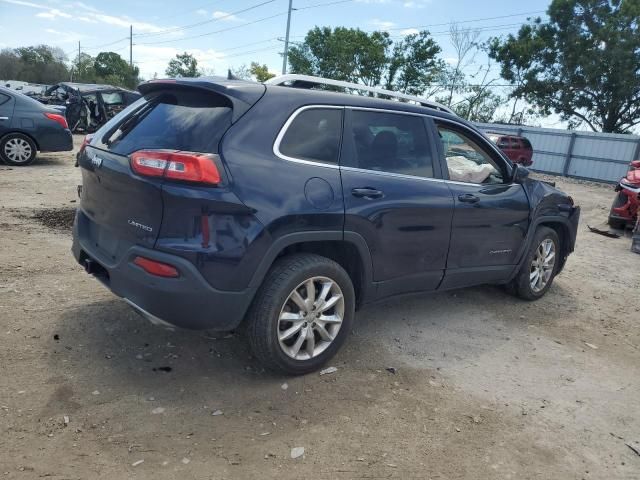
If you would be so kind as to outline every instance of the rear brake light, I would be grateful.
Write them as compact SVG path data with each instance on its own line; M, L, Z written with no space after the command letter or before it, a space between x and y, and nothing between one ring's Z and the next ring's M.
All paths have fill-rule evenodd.
M91 134L87 134L83 140L83 141L80 148L80 152L84 151L86 147L87 146L88 146L93 138L93 135Z
M216 185L220 183L221 179L220 173L215 162L217 155L200 153L163 150L141 150L130 155L131 168L139 175L155 177L163 177L168 179Z
M61 125L64 129L68 129L68 124L66 119L63 115L45 112L43 115L49 119L54 121Z
M179 273L177 269L170 265L160 262L143 257L137 256L134 260L134 264L140 267L148 273L157 276L169 278L174 278L179 277Z

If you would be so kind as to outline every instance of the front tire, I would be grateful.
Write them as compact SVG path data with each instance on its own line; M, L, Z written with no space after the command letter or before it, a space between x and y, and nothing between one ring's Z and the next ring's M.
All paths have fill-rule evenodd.
M18 133L13 133L4 136L0 142L0 156L5 163L12 166L26 166L31 164L35 160L37 153L37 148L32 139L25 135Z
M556 231L547 227L539 227L535 234L529 250L518 274L507 287L507 291L525 300L536 300L544 296L551 286L557 272L560 259L560 242Z
M255 298L247 317L247 332L252 351L257 359L267 368L295 375L305 374L316 370L334 356L350 331L355 313L355 297L353 285L347 272L333 260L314 254L296 254L280 258L269 272Z

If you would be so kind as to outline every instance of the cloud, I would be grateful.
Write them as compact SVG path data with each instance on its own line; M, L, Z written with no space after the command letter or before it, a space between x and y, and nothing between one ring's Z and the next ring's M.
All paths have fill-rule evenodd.
M431 0L408 0L403 2L403 7L408 8L424 8L427 4L431 3Z
M235 15L222 11L214 11L212 15L214 19L217 19L225 21L240 21L241 19Z
M86 11L82 16L85 22L102 23L108 25L126 28L132 25L135 31L139 33L151 33L161 31L172 27L162 27L145 22L140 22L132 19L126 16L117 16L106 14L95 8L82 2L75 2L74 5ZM22 0L0 0L2 2L32 8L46 11L44 16L39 17L51 19L56 18L54 11L61 12L60 17L69 18L75 18L72 14L64 13L45 5Z
M373 19L368 22L369 24L374 26L376 29L383 30L387 30L392 28L396 25L394 22L381 20L379 19Z
M139 67L143 77L149 79L156 73L159 78L165 77L165 72L168 62L178 54L185 52L192 54L198 62L198 68L213 69L218 72L226 72L226 66L225 55L213 49L193 49L177 48L169 46L135 45L133 50L135 62Z
M43 30L48 33L52 34L56 36L56 41L62 43L76 43L79 39L86 38L86 35L71 31L61 31L49 28Z
M420 32L418 29L414 28L408 28L400 31L400 35L405 36L414 34L418 34Z
M99 9L95 8L96 7L91 6L79 1L77 1L76 3L75 1L75 6L79 7L86 10L94 12L99 12Z
M57 18L72 18L72 15L69 14L65 12L63 12L57 9L50 9L50 10L37 13L35 16L41 18L49 19L54 20Z
M197 11L196 9L196 14L200 15L201 16L206 16L208 15L208 11L204 9L198 9Z

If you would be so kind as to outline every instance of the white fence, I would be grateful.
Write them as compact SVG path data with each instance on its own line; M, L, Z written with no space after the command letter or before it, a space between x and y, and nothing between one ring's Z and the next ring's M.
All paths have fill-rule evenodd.
M613 134L530 127L513 125L492 124L478 123L478 127L485 132L491 132L526 136L530 141L534 149L532 170L548 173L605 182L616 182L627 173L629 161L640 159L640 137L635 135Z

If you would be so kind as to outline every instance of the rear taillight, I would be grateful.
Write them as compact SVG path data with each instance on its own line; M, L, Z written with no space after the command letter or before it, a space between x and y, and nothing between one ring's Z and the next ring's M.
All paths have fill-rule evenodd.
M83 140L83 141L80 148L80 152L83 152L85 149L90 143L93 138L93 135L91 134L87 134Z
M168 179L216 185L220 183L221 176L216 163L217 155L204 153L163 150L141 150L130 155L130 161L132 170L139 175L155 177L163 177Z
M66 119L63 115L45 112L43 115L49 119L54 121L61 125L64 129L68 129L68 124Z
M157 276L169 278L174 278L179 277L179 271L174 267L165 263L159 262L145 257L137 256L132 263L140 267L148 273Z

